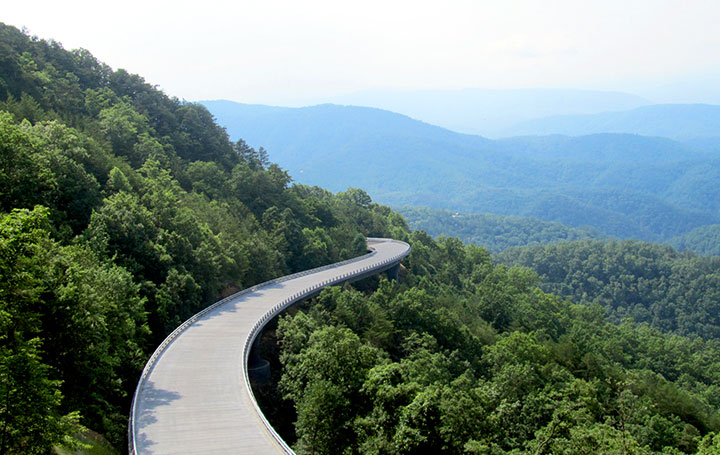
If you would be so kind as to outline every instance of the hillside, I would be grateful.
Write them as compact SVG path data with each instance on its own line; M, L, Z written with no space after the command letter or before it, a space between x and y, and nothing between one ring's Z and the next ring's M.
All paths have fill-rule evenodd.
M659 136L683 140L699 138L716 138L720 136L720 106L701 104L663 104L638 107L634 109L590 114L553 116L525 121L508 128L503 132L504 136L558 134L574 136L602 133L624 133L648 136Z
M655 163L673 163L701 158L701 154L692 146L665 138L641 136L636 134L612 133L596 133L582 136L551 135L547 136L520 136L496 140L499 146L515 157L527 159L556 160L565 162L594 163L612 163L625 165Z
M476 214L419 207L404 206L395 208L405 219L410 228L424 231L434 237L445 236L455 237L466 243L471 243L486 248L493 253L499 253L509 248L551 244L584 240L608 240L607 236L592 228L587 227L573 228L560 223L543 221L537 218L510 215ZM699 227L680 236L671 238L665 242L676 250L682 252L690 252L704 256L720 256L720 225L715 224Z
M670 239L668 243L680 251L690 250L699 254L710 256L720 256L720 225L713 225L703 226L695 229L681 236Z
M656 241L670 238L704 225L719 222L720 201L713 189L720 173L720 161L673 140L632 135L601 134L577 138L558 136L517 138L494 141L477 136L459 134L386 111L348 106L323 105L305 108L286 108L244 105L225 101L204 103L233 138L244 137L250 145L266 147L271 158L287 169L299 182L321 186L337 191L353 186L362 187L380 202L395 206L409 205L476 213L529 216L574 227L591 226L607 235Z
M406 220L411 229L423 230L434 237L441 235L455 237L466 243L471 243L486 248L492 252L500 252L511 247L553 243L584 239L603 239L603 235L591 228L571 228L560 223L546 222L530 217L521 217L509 215L472 214L430 209L425 207L411 207L405 206L396 209Z
M720 339L720 313L716 297L720 284L720 258L707 258L678 253L669 246L630 241L616 242L583 240L552 245L538 245L508 249L495 257L506 265L529 267L538 273L542 281L541 287L547 292L574 299L573 301L587 305L597 304L603 306L609 319L619 323L625 318L632 318L637 322L645 322L658 329L686 336Z

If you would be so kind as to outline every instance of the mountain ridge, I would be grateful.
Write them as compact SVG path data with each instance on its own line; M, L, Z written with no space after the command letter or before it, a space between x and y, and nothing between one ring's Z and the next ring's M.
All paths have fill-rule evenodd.
M681 140L687 140L720 136L720 106L708 104L655 104L657 105L641 106L630 110L602 112L593 114L566 115L552 116L520 122L504 131L505 136L545 134L558 134L577 136L599 133L627 133L648 136L658 136Z
M345 105L371 106L399 113L458 132L495 137L506 127L520 120L527 120L552 115L590 113L631 108L653 103L648 99L626 92L557 88L491 89L476 88L461 89L409 90L370 89L344 95L326 98L323 102ZM308 104L315 104L316 100Z
M398 114L374 108L331 105L322 105L303 108L268 108L222 102L223 109L217 111L215 102L205 104L234 139L244 138L251 146L264 145L272 158L300 182L339 191L351 186L364 188L378 201L392 206L417 205L475 213L486 212L507 215L532 216L573 226L592 225L608 235L655 241L677 236L705 224L717 224L720 202L712 194L712 183L720 173L720 161L690 145L664 138L613 134L601 134L577 138L561 136L531 137L496 140L458 133Z

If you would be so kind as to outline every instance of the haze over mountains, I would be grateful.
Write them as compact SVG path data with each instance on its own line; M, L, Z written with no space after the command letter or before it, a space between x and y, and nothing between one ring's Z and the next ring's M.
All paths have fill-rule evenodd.
M291 105L295 107L329 104L372 107L397 113L457 132L495 138L531 135L561 134L574 136L601 133L622 133L668 137L681 140L695 140L699 138L710 138L714 148L720 141L720 106L709 104L657 104L651 99L626 92L570 89L511 89L503 90L474 88L458 90L365 90L338 96L294 101Z
M720 137L720 106L703 104L663 104L638 107L632 110L579 115L560 115L524 121L503 130L503 136L550 134L559 134L575 136L599 133L626 133L650 136L661 136L684 140L691 139Z
M720 223L720 201L715 185L720 175L720 155L672 139L623 134L601 134L572 138L563 136L525 137L497 140L457 133L394 113L377 109L347 106L324 105L302 108L283 108L214 101L204 103L234 139L244 139L252 146L266 146L271 159L287 169L296 181L339 191L351 186L364 188L379 202L391 205L418 205L475 213L485 212L507 215L531 216L576 227L591 226L606 235L663 242L702 226Z
M369 106L403 114L413 118L459 132L494 137L501 137L518 122L558 115L588 114L606 111L619 111L652 104L652 101L636 95L620 92L568 89L512 89L500 90L472 88L459 90L424 90L408 91L386 90L365 90L345 95L327 98L322 102L342 105ZM305 105L318 104L316 101Z

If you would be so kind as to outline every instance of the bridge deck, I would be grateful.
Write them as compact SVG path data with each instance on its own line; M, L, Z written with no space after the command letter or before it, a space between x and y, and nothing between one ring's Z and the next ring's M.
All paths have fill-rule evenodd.
M266 427L247 386L244 348L257 322L265 318L279 302L307 291L321 283L331 284L335 281L343 281L383 270L409 253L409 246L400 241L368 241L374 252L355 261L306 275L264 285L221 304L186 328L146 368L146 375L137 388L131 425L131 448L138 454L226 454L233 453L270 454L285 453L281 445Z

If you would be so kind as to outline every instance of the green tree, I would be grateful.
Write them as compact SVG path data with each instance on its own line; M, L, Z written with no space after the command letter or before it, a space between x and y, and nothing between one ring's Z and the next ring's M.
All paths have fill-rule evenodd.
M2 210L7 212L16 207L31 208L36 204L42 202L46 195L56 188L56 182L54 176L47 166L35 159L35 149L27 130L28 124L24 127L17 125L10 114L6 112L0 112L0 201Z
M128 102L121 101L116 104L101 110L98 115L100 128L111 145L116 154L127 157L131 164L136 167L140 166L147 157L147 156L135 147L139 140L144 137L148 140L147 134L151 131L149 123L147 118L135 110Z
M377 360L377 350L365 344L350 330L327 327L311 333L307 346L292 356L285 356L281 359L285 364L286 372L280 382L280 386L286 398L295 400L298 416L296 431L299 439L298 446L305 453L338 453L354 435L352 423L356 408L362 406L358 401L360 390L368 371ZM299 346L287 339L287 335L281 335L280 342ZM291 363L287 361L292 358L295 362Z
M41 454L48 453L53 446L66 439L72 441L71 434L79 429L77 422L79 417L77 413L64 414L61 409L62 397L59 381L50 378L50 367L41 360L42 339L42 325L37 311L42 302L44 264L38 260L48 241L47 231L43 229L47 224L47 210L39 207L32 211L18 210L0 217L0 453L24 453Z
M72 435L81 429L78 423L79 413L71 413L63 415L61 409L62 395L60 391L60 382L49 378L49 367L40 360L41 343L37 337L26 340L16 339L10 340L7 334L7 327L3 327L3 334L0 338L0 411L0 454L34 454L43 455L51 452L53 447L60 444L67 445L76 445Z

